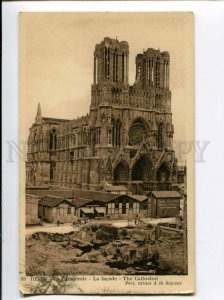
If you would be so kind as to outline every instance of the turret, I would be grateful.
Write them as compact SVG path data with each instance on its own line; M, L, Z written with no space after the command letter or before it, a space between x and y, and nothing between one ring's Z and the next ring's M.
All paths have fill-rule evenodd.
M103 41L95 46L94 57L94 84L109 82L118 83L128 83L128 68L129 46L125 40L120 42L116 39L112 39L106 36Z
M128 43L125 41L120 42L116 39L112 39L106 36L100 44L96 44L94 54L94 82L91 88L91 110L95 110L99 108L100 105L109 105L114 104L119 105L124 104L128 104L129 91L128 78L128 69L129 47Z
M139 85L149 86L157 88L160 88L169 89L169 53L167 52L161 52L158 50L153 49L148 47L147 51L144 51L143 54L138 54L136 57L136 79L135 83Z

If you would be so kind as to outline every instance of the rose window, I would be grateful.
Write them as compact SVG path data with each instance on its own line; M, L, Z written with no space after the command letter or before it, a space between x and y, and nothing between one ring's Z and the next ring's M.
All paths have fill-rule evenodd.
M147 130L146 129L143 125L139 124L136 124L132 125L129 131L129 141L130 145L137 145L141 144L144 139L144 138L147 134Z

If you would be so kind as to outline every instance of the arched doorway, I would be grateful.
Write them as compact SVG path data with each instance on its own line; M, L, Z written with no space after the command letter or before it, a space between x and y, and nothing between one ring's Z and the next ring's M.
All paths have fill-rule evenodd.
M157 172L157 181L164 182L165 182L169 181L171 172L170 171L167 165L167 163L162 163Z
M146 181L146 182L152 179L152 164L150 159L145 155L143 155L134 165L132 169L132 175L131 173L132 181Z
M171 186L170 180L171 172L166 162L165 162L161 164L161 165L157 171L156 176L158 183L157 189L158 188L160 190L170 190Z
M119 162L114 171L114 180L117 181L128 181L129 179L129 168L127 164L128 163L123 162Z

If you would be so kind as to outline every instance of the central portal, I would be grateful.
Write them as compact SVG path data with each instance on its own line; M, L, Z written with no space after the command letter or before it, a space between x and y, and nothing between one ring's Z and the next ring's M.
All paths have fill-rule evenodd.
M149 158L145 155L144 155L138 160L137 160L132 169L132 172L131 177L132 181L140 181L147 182L151 180L152 178L152 164Z

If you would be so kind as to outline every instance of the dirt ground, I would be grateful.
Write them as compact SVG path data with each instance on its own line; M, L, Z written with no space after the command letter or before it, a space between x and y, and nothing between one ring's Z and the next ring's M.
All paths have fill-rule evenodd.
M26 227L25 231L26 235L27 236L32 234L36 232L48 232L57 233L55 232L61 233L65 233L69 232L73 230L78 232L79 228L75 226L74 227L71 223L63 224L59 225L61 226L57 226L57 224L53 224L45 223L43 221L43 226L37 225L39 226L34 226ZM155 225L159 223L173 223L175 222L175 218L160 218L156 219L146 218L142 218L142 221L147 224ZM127 220L110 220L110 224L114 226L119 228L126 227L130 224ZM89 220L90 224L99 224L103 223L108 224L108 220L98 220L92 219L94 220ZM134 219L131 223L132 224L130 225L135 226L135 224Z

